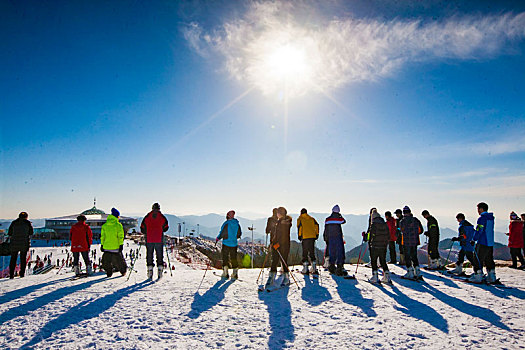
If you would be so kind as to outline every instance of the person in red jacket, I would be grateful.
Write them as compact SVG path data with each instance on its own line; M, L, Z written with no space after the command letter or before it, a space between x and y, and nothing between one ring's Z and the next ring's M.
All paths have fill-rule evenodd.
M390 211L386 211L385 214L386 222L388 226L389 232L389 243L388 247L390 256L390 263L392 264L396 264L397 262L396 250L397 232L396 220L392 217L392 215Z
M158 279L161 279L164 268L163 256L164 234L169 228L168 221L164 215L160 211L160 206L158 203L154 203L152 207L152 211L147 214L142 221L140 228L142 233L145 235L146 247L147 250L146 257L148 273L148 279L152 279L154 266L153 261L153 252L155 252L158 271Z
M508 246L509 246L512 259L512 264L511 268L518 268L517 263L518 258L521 264L520 269L525 269L525 263L524 258L521 252L524 246L523 230L524 222L519 218L515 212L511 212L510 216L510 220L509 231L507 234L509 237L509 241Z
M73 256L73 265L75 274L78 275L80 274L79 262L79 255L81 254L84 261L87 267L87 274L90 275L92 274L92 268L89 257L90 246L92 245L93 234L89 226L85 223L86 219L85 215L80 215L76 218L78 222L71 227L70 231L71 249Z

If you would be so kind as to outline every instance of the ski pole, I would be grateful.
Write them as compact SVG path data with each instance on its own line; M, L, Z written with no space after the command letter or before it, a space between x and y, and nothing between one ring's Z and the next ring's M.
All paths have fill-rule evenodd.
M356 269L355 273L357 273L357 270L360 263L362 251L364 241L364 237L363 237L360 249L360 251L359 255Z
M280 257L281 261L284 265L288 271L289 273L292 277L298 288L299 290L300 288L300 287L292 272L290 270L287 264L284 260L279 250L280 249L275 249L278 253Z
M263 271L265 267L266 262L269 254L268 255L268 251L270 247L271 246L268 246L265 258L258 277L256 281L256 284L260 283L259 282L259 280Z
M66 259L65 259L63 264L61 266L57 272L57 276L59 273L66 263L67 259ZM67 252L67 258L69 257L69 252Z
M205 271L204 275L202 279L196 292L196 294L199 290L205 278L207 272L209 268L209 263L207 263L207 267Z
M134 269L134 266L137 260L138 260L138 256L141 248L142 246L142 244L141 246L139 242L139 248L137 252L137 256L135 260L133 262L132 266L131 266L129 274L126 280L126 282L128 281Z
M365 257L367 250L368 252L368 243L365 247L365 249L362 257L364 260L364 255ZM357 271L359 266L359 262L358 260L358 265L357 265L355 274L357 274Z
M449 264L449 257L451 253L452 247L453 249L454 241L452 241L451 248L450 246L449 252L447 256L446 262L445 266Z

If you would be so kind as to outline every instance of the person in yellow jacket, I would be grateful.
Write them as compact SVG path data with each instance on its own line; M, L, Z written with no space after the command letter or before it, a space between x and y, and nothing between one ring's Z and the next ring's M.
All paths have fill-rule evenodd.
M319 234L319 225L314 218L307 214L307 211L304 207L301 211L301 214L297 220L298 236L299 239L302 243L302 249L303 255L302 259L303 267L302 274L309 274L308 269L309 261L313 262L312 263L312 267L311 274L318 274L316 259L315 254L315 242L318 238Z
M102 268L106 271L107 277L111 277L113 273L114 269L120 271L122 275L125 275L127 270L127 265L122 255L124 236L124 232L122 224L118 220L120 214L118 210L112 207L111 214L107 218L106 223L102 225L101 232L101 251L103 252L102 261Z

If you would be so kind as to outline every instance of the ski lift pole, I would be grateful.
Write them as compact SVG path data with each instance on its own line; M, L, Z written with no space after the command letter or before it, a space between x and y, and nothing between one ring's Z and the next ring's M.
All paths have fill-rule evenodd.
M283 258L279 250L280 249L275 249L278 253L281 260L281 261L288 271L290 275L293 279L299 290L300 290L300 287L292 272L290 270L286 262Z

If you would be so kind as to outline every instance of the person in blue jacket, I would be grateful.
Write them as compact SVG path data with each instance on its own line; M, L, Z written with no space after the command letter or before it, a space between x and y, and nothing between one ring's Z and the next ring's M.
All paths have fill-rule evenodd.
M483 202L477 203L477 210L480 216L477 221L477 225L473 239L471 242L472 245L477 242L475 249L475 262L474 269L475 273L469 280L475 283L481 283L483 280L483 265L485 265L487 272L486 283L492 283L496 282L495 265L493 257L494 235L495 219L493 213L488 213L488 205Z
M461 274L463 271L463 264L465 257L471 262L472 266L478 265L474 256L474 248L470 243L473 239L475 232L474 226L466 220L464 213L459 213L455 216L459 224L458 233L458 237L453 237L451 241L458 241L461 247L456 264L456 266L453 270L449 271L454 274Z
M340 213L340 207L336 204L332 210L332 214L325 219L325 225L323 237L328 246L329 266L329 272L338 276L347 276L348 274L344 269L344 262L345 258L344 243L342 228L341 226L347 222Z
M219 234L216 239L216 242L223 238L222 249L223 271L221 277L226 279L229 278L228 268L230 264L233 269L231 279L238 279L238 268L237 251L238 241L241 237L242 233L240 225L237 219L234 218L236 212L232 210L227 213L225 221L222 226Z

